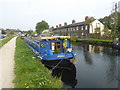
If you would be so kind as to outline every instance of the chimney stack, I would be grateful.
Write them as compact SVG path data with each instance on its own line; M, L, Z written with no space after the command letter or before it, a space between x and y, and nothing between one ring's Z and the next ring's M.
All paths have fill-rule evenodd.
M58 25L56 25L56 28L58 28Z
M59 24L59 28L60 27L63 25Z
M72 20L72 24L75 24L77 22L74 20Z
M85 22L88 18L89 20L89 16L86 16L85 18Z
M64 26L67 25L67 22L64 22Z

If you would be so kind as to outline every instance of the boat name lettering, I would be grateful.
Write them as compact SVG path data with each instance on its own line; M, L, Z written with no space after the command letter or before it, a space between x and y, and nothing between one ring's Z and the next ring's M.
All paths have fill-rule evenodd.
M56 57L65 57L65 55L59 55Z

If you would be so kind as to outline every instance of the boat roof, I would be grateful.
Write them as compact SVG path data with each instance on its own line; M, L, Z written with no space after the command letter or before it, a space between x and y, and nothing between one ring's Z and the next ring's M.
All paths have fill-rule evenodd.
M70 36L53 36L49 37L40 37L40 40L46 40L51 39L51 40L60 38L61 39L70 39Z

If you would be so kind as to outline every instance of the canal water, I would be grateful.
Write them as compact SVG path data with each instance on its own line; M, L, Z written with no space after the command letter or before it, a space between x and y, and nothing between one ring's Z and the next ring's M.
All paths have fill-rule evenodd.
M114 49L110 47L103 46L99 46L88 44L79 43L76 43L72 44L72 46L75 52L77 53L76 58L70 61L66 60L62 61L55 69L53 69L55 65L57 65L58 62L55 62L54 65L53 65L53 62L49 64L46 64L46 68L47 67L52 70L52 76L62 77L61 78L61 79L63 83L63 88L118 88L118 80L118 72L119 68L118 70L119 64L118 66L118 60L120 60L120 51L116 49ZM52 67L51 67L52 65L54 66Z
M70 77L71 78L70 74L72 74L74 79L73 81L68 80L67 84L65 79L64 81L63 79L63 87L66 88L118 88L118 61L120 58L120 51L116 49L110 48L112 47L99 46L87 44L80 43L76 43L72 45L72 46L74 50L77 53L76 58L77 59L73 60L75 68L73 68L74 74L72 73L65 73L65 77L64 80L66 77ZM64 72L66 72L65 70Z

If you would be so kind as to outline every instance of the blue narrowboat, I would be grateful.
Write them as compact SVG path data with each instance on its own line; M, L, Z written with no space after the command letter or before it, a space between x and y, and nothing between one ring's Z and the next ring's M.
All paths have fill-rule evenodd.
M71 47L70 36L58 36L42 37L42 36L38 38L40 39L29 38L31 37L25 37L24 39L26 43L35 54L35 55L43 60L57 60L66 59L64 60L68 59L71 59L75 57L75 51L73 51Z

